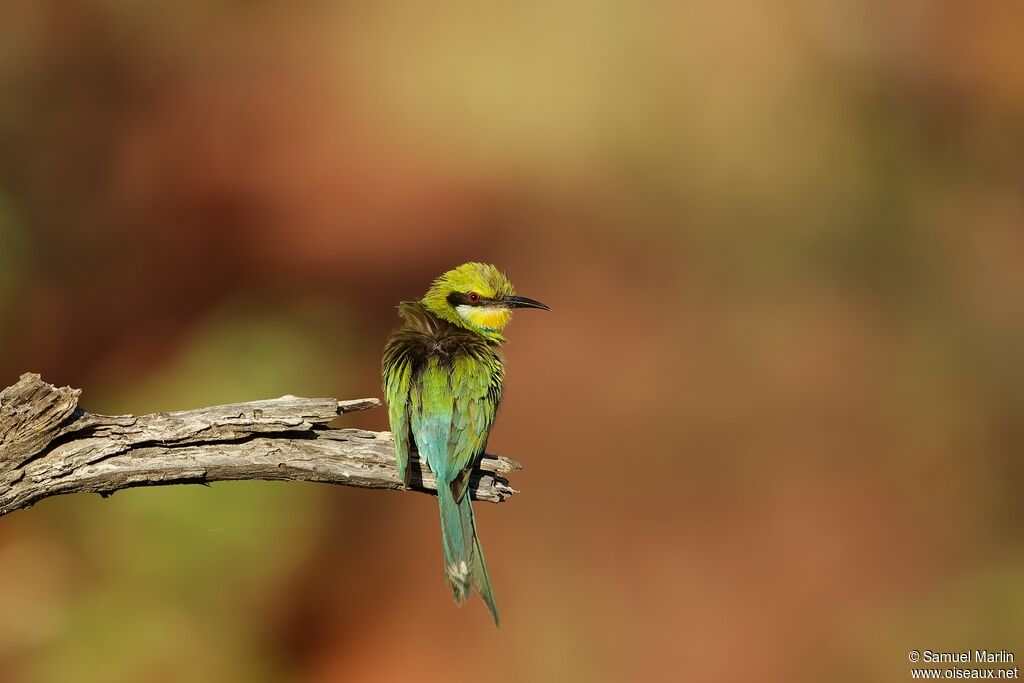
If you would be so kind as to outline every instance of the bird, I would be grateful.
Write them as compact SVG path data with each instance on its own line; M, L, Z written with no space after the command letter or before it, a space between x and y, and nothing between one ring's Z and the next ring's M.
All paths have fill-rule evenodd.
M382 382L400 475L407 489L410 482L409 458L413 451L425 462L436 479L445 575L455 603L461 606L476 590L486 605L496 627L501 623L476 528L468 487L472 470L485 449L502 395L505 363L499 348L506 340L502 333L517 308L551 309L541 302L517 295L509 279L494 265L470 261L438 276L420 300L399 302L397 309L403 323L387 339L382 358Z

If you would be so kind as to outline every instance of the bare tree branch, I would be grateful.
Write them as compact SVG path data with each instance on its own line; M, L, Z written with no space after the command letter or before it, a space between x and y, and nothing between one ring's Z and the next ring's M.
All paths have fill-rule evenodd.
M16 384L0 392L0 515L24 508L44 498L68 493L93 492L105 495L127 487L235 480L302 480L381 489L403 489L397 470L391 433L327 428L327 423L343 414L380 406L379 399L338 400L331 398L286 397L167 413L109 416L89 413L78 406L79 389L53 387L35 374L24 374ZM503 475L520 467L514 460L487 454L481 460L470 487L474 499L501 502L516 492ZM413 455L411 490L429 493L437 489L432 475Z

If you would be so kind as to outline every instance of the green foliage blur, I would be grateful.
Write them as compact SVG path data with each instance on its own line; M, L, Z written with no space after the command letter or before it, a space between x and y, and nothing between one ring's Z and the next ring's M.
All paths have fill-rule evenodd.
M512 482L523 494L500 506L478 505L479 526L504 624L494 632L480 603L456 610L443 583L435 503L421 496L292 483L222 483L53 499L0 520L0 682L522 680L905 681L909 650L1017 649L1024 640L1024 355L1024 51L1019 46L1024 7L1018 2L701 2L344 3L41 1L0 0L0 386L31 370L55 384L82 387L85 408L110 413L169 410L283 395L379 396L378 361L399 300L419 297L436 274L470 259L498 263L523 294L551 304L553 313L520 313L508 331L508 385L489 448L526 464ZM386 429L384 410L344 421L344 425Z

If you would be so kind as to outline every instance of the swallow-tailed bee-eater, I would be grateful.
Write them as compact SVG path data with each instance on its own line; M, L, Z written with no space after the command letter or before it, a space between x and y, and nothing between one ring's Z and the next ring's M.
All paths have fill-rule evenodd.
M504 370L500 346L505 340L501 333L510 321L515 308L551 309L537 301L516 295L507 277L492 264L467 263L438 276L421 300L400 302L397 310L405 322L387 339L382 362L382 377L400 475L409 486L409 453L414 450L436 476L445 574L457 604L461 604L476 590L485 602L497 626L499 618L482 551L477 535L468 487L472 470L485 449L502 393Z

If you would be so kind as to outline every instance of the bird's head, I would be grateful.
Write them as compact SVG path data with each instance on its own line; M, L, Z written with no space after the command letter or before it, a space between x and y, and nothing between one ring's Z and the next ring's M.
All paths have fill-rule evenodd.
M512 285L504 274L492 265L472 262L460 266L443 274L434 281L421 303L436 316L451 323L473 331L493 341L504 341L501 332L511 319L513 308L535 308L550 310L545 304L523 297L516 296Z

